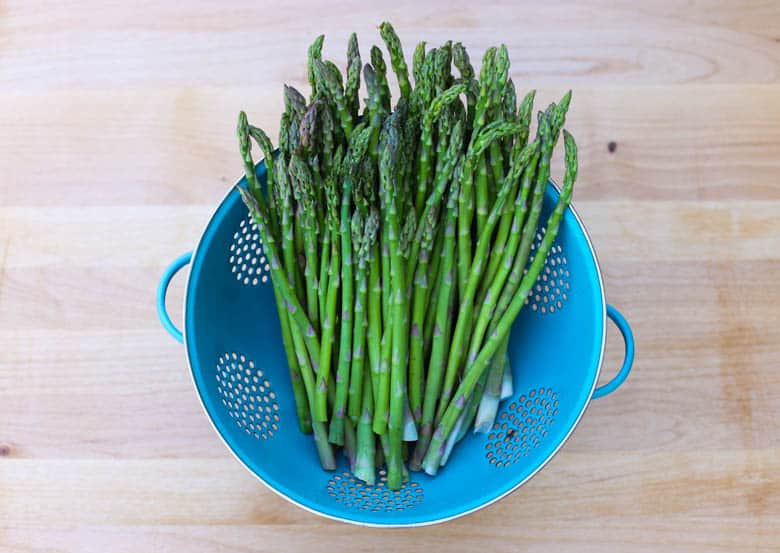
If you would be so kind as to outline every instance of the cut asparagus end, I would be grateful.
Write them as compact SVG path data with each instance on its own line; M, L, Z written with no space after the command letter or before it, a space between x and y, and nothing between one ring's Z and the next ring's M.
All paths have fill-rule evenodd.
M359 453L355 461L354 476L371 486L375 485L376 478L375 461L375 453L374 449L369 451Z
M465 410L460 416L457 421L445 444L445 449L441 461L440 466L443 467L446 465L455 445L459 440L459 435L461 434L461 430L466 423L467 414Z
M403 432L403 441L408 442L413 442L418 440L418 434L414 418L407 401L405 405L404 421Z
M488 433L495 421L496 416L500 400L499 396L495 396L491 394L485 393L480 401L476 417L474 428L474 433Z
M505 362L504 372L502 376L502 382L501 386L500 399L502 400L510 398L514 394L513 381L513 377L511 367L507 358Z

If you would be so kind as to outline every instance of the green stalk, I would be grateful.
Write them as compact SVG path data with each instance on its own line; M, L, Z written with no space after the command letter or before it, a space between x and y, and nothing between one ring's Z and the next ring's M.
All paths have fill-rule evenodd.
M323 237L320 246L321 255L320 260L318 284L319 284L318 310L320 315L319 328L321 329L324 322L325 314L327 307L327 292L329 288L329 274L331 247L331 230L324 224L322 235Z
M475 189L476 234L478 235L484 227L489 211L490 191L488 173L488 162L485 155L482 155L477 162L477 175ZM495 144L494 142L491 147Z
M527 261L536 231L543 204L544 194L550 174L550 161L554 144L549 116L540 116L539 131L541 142L541 150L535 176L534 191L527 220L523 224L522 237L505 284L495 306L495 313L499 316L507 309L519 285L527 264ZM494 314L486 315L489 319L495 319ZM482 304L486 306L492 305L493 301Z
M462 295L466 289L466 282L472 262L471 230L474 211L474 174L483 154L492 142L514 134L521 130L521 125L517 122L495 121L485 126L472 141L467 152L460 181L460 189L458 223L458 279L459 291ZM478 187L484 187L485 183L478 183ZM484 195L484 191L477 193ZM478 236L482 233L479 229Z
M459 180L461 156L461 150L463 143L463 125L459 122L454 126L447 151L446 160L443 164L442 171L436 173L433 189L427 199L420 220L428 219L430 211L437 208L448 185L453 181ZM423 226L421 225L417 228L414 238L411 242L411 251L409 257L407 279L411 282L416 266L422 239Z
M274 292L280 323L283 343L287 359L291 382L295 401L297 418L301 432L309 435L312 431L312 426L309 407L306 395L306 391L303 385L300 367L296 358L290 326L290 322L285 311L283 299L274 285Z
M325 423L328 419L328 388L333 357L333 347L335 340L335 328L337 317L337 309L338 297L341 284L341 265L340 244L338 240L331 240L328 271L327 288L325 292L325 308L322 313L322 345L319 363L320 367L315 394L315 418ZM337 188L335 173L324 181L327 212L328 233L332 236L338 236L341 201Z
M424 229L419 261L416 271L412 303L412 319L411 324L408 384L409 406L415 421L419 421L421 417L422 405L423 383L424 376L423 371L423 327L425 315L425 308L428 302L428 267L437 219L437 210L431 210L427 219L423 221L421 225Z
M430 354L436 311L436 300L438 297L441 286L441 274L442 258L444 243L444 231L439 231L436 235L432 252L432 261L429 271L430 278L427 280L434 285L427 297L427 301L425 307L425 316L423 330L424 358L426 360L430 359Z
M478 380L473 392L469 397L466 404L446 442L445 449L440 462L441 467L445 466L456 444L460 441L467 435L476 415L478 405L483 394L483 390L487 375L483 374L481 378Z
M289 315L301 331L307 349L312 359L318 359L320 352L320 344L313 326L307 317L289 282L284 270L280 264L280 258L278 254L276 238L269 230L268 218L264 202L255 198L251 193L241 187L237 187L240 194L260 232L263 239L264 249L269 262L272 279L278 287L281 295L286 303ZM241 125L241 119L239 119L239 143L242 156L249 171L246 175L248 183L256 179L254 165L250 151L248 130L245 125Z
M445 374L442 395L442 401L437 412L437 421L441 418L451 395L458 369L463 358L464 351L468 346L468 333L471 327L474 297L482 275L487 251L491 241L492 232L505 207L507 196L512 187L512 182L508 180L503 183L493 207L479 236L472 264L471 260L471 248L470 225L465 239L467 260L470 265L464 276L464 261L460 258L464 232L463 228L459 228L458 237L458 256L459 292L461 296L459 312ZM497 122L489 124L476 140L471 153L467 158L467 164L480 156L491 142L516 131L518 127L516 123ZM461 186L468 185L467 180L461 179ZM462 202L459 202L459 218L461 213ZM461 188L461 199L464 192Z
M259 229L271 270L272 281L288 308L288 315L292 323L290 326L293 343L297 355L302 378L307 391L310 407L313 411L314 400L312 396L314 387L314 378L317 368L313 360L319 359L320 352L319 343L311 325L297 300L292 293L285 271L281 268L274 238L268 231L267 216L262 206L257 202L252 194L241 187L237 187L242 198ZM312 427L321 465L327 470L335 470L335 461L332 454L332 450L327 442L325 426L313 419Z
M444 235L441 272L441 285L436 296L434 329L431 340L431 352L428 367L418 441L410 465L413 470L419 470L423 458L430 442L437 403L439 398L444 370L447 360L449 342L452 325L452 314L455 280L454 270L455 266L455 253L457 206L456 201L458 194L457 186L452 187L447 204L446 220L443 225Z
M377 376L378 388L378 394L375 398L375 404L373 430L376 434L383 435L386 433L389 420L390 390L390 384L392 357L393 310L389 310L388 316L384 321L383 328L384 330L380 345L380 360L379 373ZM390 289L390 281L388 277L387 285Z
M307 165L297 154L293 154L288 169L290 177L293 183L293 191L297 202L301 209L300 225L305 258L304 275L306 286L306 293L307 313L310 320L318 323L320 319L319 314L319 302L320 290L318 280L318 275L320 267L317 251L318 241L317 237L318 233L316 211L313 186L313 178ZM314 331L319 331L317 323Z
M577 172L577 153L575 141L568 132L564 131L566 157L566 171L563 190L547 223L545 234L529 268L506 311L501 315L498 323L474 361L466 370L454 398L450 403L435 433L423 462L423 468L429 475L435 475L438 470L445 447L445 443L466 403L466 398L472 393L477 382L481 377L492 358L502 344L504 337L508 335L514 320L524 304L528 294L536 281L544 265L547 256L557 235L564 212L570 203L572 191Z
M342 166L343 187L342 191L340 221L341 249L341 311L338 366L336 376L336 397L332 412L329 440L341 446L344 439L344 432L352 359L352 341L354 314L354 284L351 221L353 186L357 187L360 180L359 171L368 146L372 129L361 124L356 127L350 138L349 148Z
M381 276L379 258L379 244L375 241L371 248L368 272L368 310L367 347L373 387L372 397L377 396L379 392L379 386L381 355L382 318L381 289ZM374 215L378 218L378 211Z
M368 281L367 271L369 254L375 241L379 224L378 215L372 211L364 221L360 211L356 211L353 215L353 237L359 237L354 246L358 263L356 276L357 290L354 305L355 324L353 334L353 353L349 392L348 413L353 422L357 423L362 413L361 404L364 393L363 389L364 365L364 352L366 348L366 330L368 325L366 310L368 299ZM360 229L361 223L364 228Z
M379 87L379 91L381 100L381 104L385 112L389 112L391 105L389 85L386 76L386 65L381 50L376 46L372 46L370 53L371 57L371 64L375 71Z
M332 252L329 271L329 283L326 295L326 309L323 316L322 334L322 345L320 359L320 370L317 383L315 416L319 421L328 422L327 390L330 379L330 371L333 361L333 349L337 311L338 296L341 283L340 270L341 263L340 246L338 242L334 241L331 246Z
M339 445L343 445L344 420L348 395L352 352L353 310L353 293L354 287L352 241L350 222L352 183L353 175L348 175L344 180L342 195L340 226L341 244L341 277L342 281L341 298L341 309L339 344L339 355L336 376L336 398L331 417L329 437L330 442Z
M365 261L361 262L361 258L365 236L365 221L361 211L355 210L352 216L351 226L353 253L357 262L357 268L355 274L355 291L352 311L354 318L354 324L352 332L352 352L347 405L347 416L356 423L361 413L361 403L363 395L363 376L365 341L365 333L367 322L365 315L365 307L367 299L367 285L365 271Z
M331 100L334 104L345 136L348 140L352 132L353 128L353 120L348 103L341 84L340 73L326 62L315 59L313 64L315 73L318 83L318 90L322 90Z
M484 335L488 325L493 319L496 303L495 299L501 296L506 281L517 262L516 255L521 238L525 234L522 230L527 208L527 197L531 188L531 184L535 176L535 166L540 155L539 146L541 142L537 139L523 149L517 157L513 166L510 177L513 182L515 173L521 167L526 167L521 179L522 184L514 205L514 212L509 237L506 241L507 246L501 254L501 260L484 294L478 301L479 308L473 326L469 356L467 362L471 362L481 346Z
M319 35L310 46L308 50L308 79L311 90L311 101L314 101L318 97L317 84L317 80L315 75L314 64L314 60L321 60L321 55L324 39L324 35Z
M451 103L458 100L459 96L465 92L467 86L460 84L452 87L443 92L435 98L423 117L420 144L419 167L417 175L417 191L415 205L418 221L422 214L425 204L425 200L429 193L429 187L431 163L431 158L434 150L433 145L433 137L434 125L444 109L448 107Z
M388 230L392 311L392 355L390 397L390 414L388 424L390 447L390 454L388 458L388 488L392 490L399 489L402 483L402 441L404 417L404 401L406 389L406 350L408 346L408 333L405 335L405 301L406 289L404 261L400 253L399 242L399 228L396 209L397 163L399 142L397 111L386 121L381 144L380 177L386 212L385 220Z
M478 297L478 304L482 306L488 286L493 283L506 247L510 228L513 222L513 214L508 211L502 218L497 231L493 249ZM528 130L535 91L531 91L524 99L520 107L519 118L522 128L512 150L512 154L510 158L510 168L507 178L515 179L519 178L528 161L518 160L517 156L522 153L526 145ZM537 159L530 163L531 171L535 170ZM517 232L521 232L523 223L519 223ZM514 252L514 248L509 250Z
M307 355L302 333L295 324L290 324L293 343L305 388L309 408L312 413L314 412L314 404L315 374L308 355ZM335 470L336 466L334 452L327 438L327 427L323 422L317 421L313 416L311 419L314 440L321 466L326 470Z

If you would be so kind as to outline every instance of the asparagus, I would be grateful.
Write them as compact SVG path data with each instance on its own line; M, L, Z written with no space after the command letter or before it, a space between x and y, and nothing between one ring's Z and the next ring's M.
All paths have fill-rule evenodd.
M314 101L317 97L317 81L314 68L314 64L315 60L321 60L321 53L324 40L324 35L319 35L310 46L308 50L308 79L311 90L311 100Z
M503 253L510 235L509 231L513 221L512 213L506 212L497 231L493 252L485 272L485 277L478 296L478 304L482 305L487 288L493 281L500 263L503 258ZM522 128L514 144L510 157L510 171L506 178L517 179L525 167L513 154L520 154L527 141L535 91L531 90L524 98L519 109L518 120L521 124ZM530 166L535 167L537 161L531 161ZM520 222L517 233L523 227Z
M403 51L400 40L390 22L383 22L380 26L380 34L385 43L390 55L391 64L397 76L401 97L408 97L411 91L411 87L408 76L408 69L404 57Z
M435 474L472 427L481 432L491 428L500 400L512 394L512 374L507 353L510 327L537 278L569 202L577 170L575 140L564 130L565 172L563 191L546 224L546 236L528 264L528 256L539 222L553 151L565 121L571 93L539 114L538 137L527 145L535 92L528 93L519 104L504 45L486 51L478 79L463 44L447 42L435 49L419 43L411 59L412 84L399 38L388 22L379 27L402 93L393 109L382 51L372 46L369 63L362 66L356 34L348 39L346 73L322 56L322 35L308 49L309 102L297 89L285 85L278 154L264 131L249 124L242 111L237 134L248 188L238 190L260 232L268 259L300 429L312 433L323 468L336 468L332 442L342 446L355 476L373 485L378 465L387 462L389 489L398 489L408 478L407 467ZM261 185L250 149L255 141L268 161L265 191ZM365 79L367 95L362 113L359 102L361 70Z
M320 290L318 282L318 277L320 265L317 251L318 241L318 225L313 185L313 178L308 166L297 154L293 154L288 170L293 186L293 192L297 203L301 208L301 215L300 219L304 246L305 258L304 278L307 286L306 300L308 317L313 322L315 331L318 331L319 321L319 300Z
M333 408L329 433L329 441L338 445L342 445L352 359L352 345L354 286L351 224L352 192L354 181L358 178L357 171L361 161L366 152L371 132L370 128L358 126L352 136L349 149L343 163L343 182L340 221L341 251L341 307L338 366L336 376L336 399Z
M436 430L423 462L423 468L429 475L435 475L438 470L445 447L445 443L465 405L466 399L473 391L474 387L510 329L512 323L524 304L526 298L544 265L546 257L556 237L564 211L568 207L577 173L577 150L573 137L565 130L565 158L566 170L563 189L554 209L548 220L544 236L531 264L510 304L500 318L493 331L474 361L466 370L454 398L447 408L445 414Z
M404 334L405 304L404 297L406 290L404 266L398 242L399 233L396 204L397 170L396 164L399 144L397 111L385 121L381 148L380 171L381 187L386 210L385 217L390 258L390 273L392 325L391 339L392 349L392 363L390 369L390 413L388 424L390 447L388 462L388 488L397 489L401 486L403 465L401 447L404 417L404 402L406 383L406 354L407 338Z
M451 395L458 369L465 349L468 345L467 333L471 324L474 296L482 274L484 262L494 228L505 207L506 199L513 183L507 179L503 184L495 203L480 233L474 255L474 262L466 261L469 266L464 277L460 248L458 254L459 292L461 296L459 312L444 378L441 401L437 415L437 420L441 418ZM473 159L481 155L491 142L517 129L517 123L498 122L487 126L475 143L471 155ZM464 229L460 228L458 236L460 247ZM465 181L461 178L461 188L465 185ZM468 245L468 259L470 259L470 245ZM459 192L463 195L463 187Z
M508 336L503 339L502 343L499 347L499 353L493 356L488 372L486 372L486 377L485 387L477 410L474 431L480 433L486 433L493 425L496 415L500 399L502 379L504 368L504 357L501 353L501 350L508 340ZM473 397L479 394L472 394Z
M485 373L477 382L474 390L468 400L465 408L458 418L454 427L445 444L444 451L440 463L441 467L445 466L456 444L466 436L473 422L478 406L487 375Z
M360 85L361 59L358 44L357 35L353 32L349 37L347 55L348 64L347 67L347 78L345 84L344 96L347 107L353 120L358 117L359 105L359 98L358 94Z
M364 223L361 211L357 211L353 214L352 227L352 236L357 238L354 245L354 250L357 260L357 271L356 275L357 291L354 302L354 323L351 373L350 377L348 413L353 422L357 423L362 414L361 405L362 400L366 393L363 388L365 339L368 324L367 320L366 309L368 294L368 286L366 273L370 251L376 238L376 234L379 224L378 215L374 213L369 214Z
M390 91L386 76L386 65L381 50L376 46L372 46L370 53L371 57L371 64L376 73L381 101L381 104L385 112L390 112Z
M429 286L428 275L429 256L432 248L437 217L436 210L430 210L428 217L421 223L424 228L419 263L416 270L412 303L412 322L410 338L409 376L409 405L415 420L419 420L421 416L423 387L423 326Z
M450 192L447 204L446 220L444 224L444 234L441 286L438 291L435 307L435 319L430 358L426 380L422 416L421 414L419 438L409 467L418 471L430 441L437 402L440 392L444 368L446 364L451 326L455 279L454 275L455 229L457 213L456 199L458 194L457 185Z

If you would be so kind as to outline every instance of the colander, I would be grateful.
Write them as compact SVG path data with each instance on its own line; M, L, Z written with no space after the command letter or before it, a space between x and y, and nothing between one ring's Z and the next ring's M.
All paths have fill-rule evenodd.
M514 491L541 469L560 449L581 418L590 400L612 393L627 378L633 359L633 340L630 328L618 311L605 303L602 279L595 254L583 224L573 209L567 209L557 238L538 281L512 329L509 351L514 380L514 396L502 402L493 430L485 434L468 434L435 478L415 471L399 491L387 489L385 473L381 470L375 486L369 486L351 476L347 461L341 454L336 472L321 469L312 437L299 432L267 260L259 234L235 188L230 190L209 222L194 252L179 256L162 275L157 294L157 309L162 324L174 338L183 343L194 383L207 416L229 449L249 471L276 493L303 508L326 517L352 523L376 526L414 526L446 521L480 509ZM623 367L607 385L596 387L604 354L607 316L616 324L626 342ZM176 328L165 309L165 295L173 275L188 263L190 268L186 289L183 332ZM545 196L543 222L558 199L558 188L550 181ZM265 182L265 168L262 162L256 167L260 182Z

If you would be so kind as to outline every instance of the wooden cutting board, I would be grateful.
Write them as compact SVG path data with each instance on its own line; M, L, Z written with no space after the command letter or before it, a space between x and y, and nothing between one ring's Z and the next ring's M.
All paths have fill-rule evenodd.
M3 2L0 8L0 494L0 550L12 552L419 551L723 552L780 550L780 40L780 3L763 1L528 3L405 2L276 3L204 2L81 2L65 5L29 0ZM575 93L568 124L581 146L581 170L574 201L598 249L609 301L624 311L637 336L635 371L621 390L592 405L566 448L530 483L493 507L445 525L413 530L368 530L323 520L284 502L257 482L230 456L205 420L189 380L182 347L163 332L154 313L154 289L165 265L194 244L214 208L241 170L234 137L235 115L242 108L267 129L277 127L283 82L305 87L305 51L314 35L325 32L327 56L342 64L348 32L357 30L364 50L379 39L376 27L384 18L393 21L406 44L460 39L478 56L487 46L506 41L518 89L538 88L538 105L545 105L571 86ZM622 352L618 333L610 329L605 378L617 370ZM168 307L178 314L184 279L176 278Z

